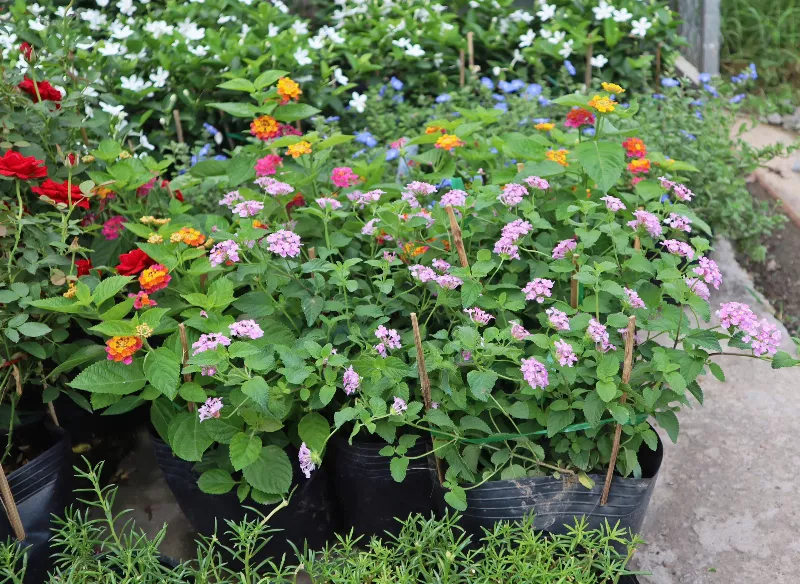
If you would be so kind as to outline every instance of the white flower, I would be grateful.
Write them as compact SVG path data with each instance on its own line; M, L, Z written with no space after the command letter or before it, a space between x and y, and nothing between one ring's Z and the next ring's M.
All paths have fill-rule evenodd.
M550 4L542 3L540 6L540 10L536 13L543 23L554 17L556 12L556 4Z
M42 6L37 3L34 3L28 7L32 14L36 15L40 14L46 10L45 7Z
M626 8L622 8L614 11L614 15L613 17L614 21L619 22L625 22L629 20L633 17L633 14L629 12Z
M480 7L480 3L478 1L474 0L470 0L469 4L471 8L478 8Z
M193 54L198 57L206 57L210 48L208 45L197 45L195 46L187 46L188 50Z
M566 59L572 54L573 48L574 40L571 39L563 43L562 48L557 53Z
M31 30L36 31L42 31L46 29L46 25L42 23L38 16L36 19L28 21L28 25Z
M387 28L388 33L391 34L404 30L406 26L405 20L401 20L397 25L390 24ZM405 42L410 42L407 38ZM396 45L399 46L401 45Z
M120 78L120 86L125 89L135 92L139 92L151 86L151 83L147 82L142 78L136 75L132 75L128 77L122 76Z
M444 5L438 3L431 6L431 9L438 14L442 13L443 12L447 9Z
M152 21L145 24L144 29L156 39L157 39L164 35L172 35L174 31L174 26L170 25L166 22L162 20L158 20L156 21Z
M338 84L342 85L346 85L349 83L349 79L343 73L342 68L335 68L333 73L334 79Z
M150 151L153 151L155 148L155 146L151 144L144 133L142 133L139 137L139 141L141 146Z
M528 12L523 10L517 10L510 14L510 19L514 22L521 22L530 23L534 18L534 16Z
M301 35L308 34L308 24L302 21L297 20L293 23L291 28L296 35Z
M223 136L222 132L218 132L214 135L213 139L217 145L221 145L223 141Z
M95 9L88 9L81 12L80 16L82 20L86 21L91 30L101 30L107 23L107 15L100 11Z
M455 26L451 24L446 22L442 22L439 27L444 31L448 31L452 30L456 27Z
M70 8L68 11L67 7L61 6L56 9L55 14L57 16L62 19L66 16L74 16L74 12L75 11Z
M322 49L324 43L322 38L318 36L316 36L309 39L309 47L313 50L318 50Z
M100 101L99 103L100 107L103 112L107 113L113 117L117 117L121 119L126 118L127 114L124 110L124 105L113 106L104 102Z
M566 32L562 31L556 31L548 38L548 42L555 45L559 44L563 42L566 36Z
M518 62L523 62L524 58L522 54L519 50L520 49L514 49L513 58L509 66L510 69L513 69L515 64Z
M119 0L116 5L121 13L127 16L132 16L136 10L136 8L133 3L133 0Z
M496 77L500 75L502 71L502 68L498 66L494 66L496 67L493 67L493 75Z
M615 11L614 7L608 4L605 0L601 0L597 7L592 8L596 20L604 20L612 17Z
M289 13L289 9L286 4L279 0L272 0L272 4L282 13L284 14L288 14Z
M127 48L120 43L109 41L105 41L104 46L98 49L99 53L104 56L112 56L123 55L127 52Z
M80 43L76 43L76 47L81 50L89 51L91 49L96 45L95 41L89 41L91 42Z
M437 68L441 67L442 63L444 62L442 53L435 53L434 55L433 62L435 67Z
M425 52L418 43L408 47L405 52L407 56L416 57L420 57L425 54Z
M299 48L293 55L296 60L298 64L302 66L311 64L313 61L309 56L309 52L307 49Z
M413 14L413 19L422 23L425 23L429 21L431 16L427 10L421 8L416 10Z
M269 22L268 27L268 37L273 38L280 32L280 28Z
M11 32L7 32L1 29L0 30L0 47L3 47L3 55L5 56L6 53L13 48L16 48L17 44L17 35Z
M641 17L638 21L634 21L632 25L632 30L631 34L643 38L646 36L648 29L652 28L652 23L645 17Z
M591 64L593 67L600 68L604 67L608 63L608 59L604 55L600 54L591 58Z
M519 47L522 48L533 46L532 45L536 36L535 32L531 29L527 29L529 30L523 35L519 36Z
M89 97L96 97L100 94L94 88L90 86L86 86L81 92L82 95Z
M225 24L230 21L235 20L235 16L231 15L222 15L218 18L217 23L220 24Z
M112 37L119 40L123 40L133 35L134 33L133 29L129 26L121 23L115 20L109 27L109 31Z
M196 41L201 40L205 37L205 28L198 27L195 23L186 18L184 21L178 24L178 32L188 40Z
M407 48L411 46L411 42L410 39L406 38L401 38L399 39L391 41L393 45L398 47L401 48Z
M166 82L170 75L168 71L159 66L156 71L152 72L149 77L150 80L155 88L162 88L165 86Z
M138 53L128 53L125 55L125 59L130 60L139 60L144 59L147 55L146 51L143 47ZM127 51L127 48L123 46L123 49Z
M96 0L96 4L100 7L103 8L108 6L109 2L109 0Z
M354 92L352 94L352 98L348 104L359 113L363 113L365 111L367 99L367 95Z

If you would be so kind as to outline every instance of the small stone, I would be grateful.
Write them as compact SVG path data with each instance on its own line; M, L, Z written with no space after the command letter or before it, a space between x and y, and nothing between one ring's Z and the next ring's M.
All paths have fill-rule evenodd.
M800 173L800 160L796 160L793 164L792 169L794 172L799 173Z
M767 262L766 267L767 272L772 272L778 270L779 266L776 260L775 259L771 259Z
M778 113L772 113L767 116L767 120L769 124L776 125L781 125L783 121L783 117Z

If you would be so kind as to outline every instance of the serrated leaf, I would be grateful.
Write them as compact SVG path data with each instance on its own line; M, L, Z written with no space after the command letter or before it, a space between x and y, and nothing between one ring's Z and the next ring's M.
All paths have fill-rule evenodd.
M286 123L304 119L319 113L320 110L307 104L301 103L288 103L288 104L278 107L272 115L278 121Z
M655 416L658 423L667 433L674 444L677 440L679 431L679 422L675 413L670 410L662 412L658 412Z
M308 326L312 326L316 321L323 309L324 303L324 298L317 296L305 298L302 304L303 312L306 318L307 324Z
M772 363L772 368L777 369L787 367L791 367L800 364L800 360L795 359L790 356L787 352L783 351L779 351L773 356Z
M405 478L410 459L406 457L393 457L390 462L390 471L393 478L397 483L402 482Z
M99 307L107 300L113 297L125 287L133 278L129 276L112 276L104 279L95 287L92 293L92 299L95 305Z
M625 166L625 153L621 145L617 143L604 141L587 141L578 145L574 150L578 160L590 178L594 180L600 190L606 192L616 184L620 177Z
M609 402L615 397L617 390L616 384L611 381L605 380L599 380L596 385L597 393L603 402Z
M206 401L207 395L204 389L198 384L194 382L186 382L181 385L178 391L178 395L188 402L196 402L201 403Z
M228 493L235 486L235 482L229 473L221 469L213 469L205 472L201 475L198 481L198 487L205 493L217 495Z
M247 433L240 432L231 439L229 447L229 454L234 470L239 471L247 467L258 459L262 448L262 442L259 436L246 434Z
M243 91L249 93L254 93L257 89L254 83L248 79L238 78L234 78L218 85L217 87L221 89L225 89L237 91Z
M184 460L197 462L201 460L204 453L213 443L213 438L204 430L197 414L192 412L184 412L174 417L169 426L169 443L175 455Z
M280 495L288 492L292 482L292 465L286 453L274 444L262 448L257 459L243 470L244 477L251 486L265 493Z
M318 452L322 452L330 435L330 428L327 420L320 414L316 412L312 412L305 415L300 421L298 425L298 433L302 441L312 450Z
M480 401L487 401L490 394L498 378L498 374L491 370L485 371L470 371L467 376L468 383L473 396Z
M445 493L444 498L447 503L457 511L465 511L467 508L466 492L460 487L454 487L453 489Z
M28 321L18 327L17 328L18 332L27 337L36 338L43 336L51 332L52 330L49 326L43 323L33 322Z
M169 348L161 347L147 354L144 360L143 368L145 376L150 384L170 399L174 399L177 395L178 391L180 371L181 366L180 359Z
M147 381L142 368L142 359L135 359L130 366L120 362L108 361L102 361L91 365L68 384L73 388L91 392L120 395L130 394L143 388Z
M247 380L241 387L242 392L251 399L264 410L267 410L269 399L269 387L266 381L261 377L257 377Z
M611 378L616 375L619 369L619 359L615 355L609 354L604 354L601 358L597 368L597 372L598 378L603 379Z

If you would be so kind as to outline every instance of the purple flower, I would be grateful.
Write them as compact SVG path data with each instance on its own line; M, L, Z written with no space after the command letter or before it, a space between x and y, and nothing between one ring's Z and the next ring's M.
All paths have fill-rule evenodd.
M624 290L628 298L628 302L632 309L646 308L645 304L636 291L626 287Z
M522 180L529 186L536 189L545 190L550 187L549 183L547 180L537 176L529 176Z
M201 368L201 375L204 376L212 376L216 374L217 370L215 367L211 366L204 366L202 367Z
M386 348L384 343L380 343L376 345L375 344L374 348L378 353L381 357L385 359L388 356Z
M328 208L335 210L339 209L343 206L338 200L328 197L323 197L316 199L316 203L323 209Z
M534 300L539 303L543 303L546 297L552 297L552 292L551 291L554 285L553 281L547 279L537 278L527 284L522 290L526 295L526 300Z
M734 327L751 334L755 333L757 328L758 320L756 316L747 304L736 302L723 303L716 314L720 319L722 328L728 329Z
M231 211L242 218L255 216L257 214L264 208L264 204L258 201L249 200L236 204Z
M654 238L662 236L663 230L659 218L652 213L642 210L636 210L634 214L635 219L627 223L628 226L635 230L643 226L650 235Z
M221 398L208 398L204 404L198 409L199 419L202 422L207 419L220 417L220 412L223 407L223 403Z
M518 219L505 225L502 229L502 237L511 240L511 242L515 242L522 237L528 234L534 227L528 222L522 219Z
M254 340L263 337L263 331L257 323L253 320L243 320L229 325L229 330L232 336L247 338Z
M448 272L451 266L447 261L437 258L432 261L432 265L435 269L441 273L445 273Z
M354 206L358 205L361 210L368 204L379 201L382 194L386 194L384 190L376 189L364 193L360 191L355 191L346 195L348 199L352 202Z
M600 198L600 200L604 201L608 210L614 212L625 210L626 208L625 204L618 198L608 195Z
M289 257L296 257L300 255L302 245L300 237L292 231L280 230L266 237L268 248L270 252L277 254L284 258Z
M691 260L694 256L694 251L690 245L684 242L673 239L660 242L670 253L678 255L682 257L686 257Z
M442 275L436 277L436 283L442 288L451 290L455 289L463 284L463 280L453 275L446 274Z
M413 209L420 208L420 204L419 201L414 193L405 190L402 194L401 199L407 203Z
M544 364L543 364L533 357L521 360L521 370L525 380L533 390L539 388L543 389L547 387L549 383L548 373Z
M511 327L510 333L513 338L521 341L530 336L530 332L525 329L522 325L515 321L510 321Z
M692 220L685 216L679 215L675 213L670 213L669 217L663 222L676 230L681 231L687 232L691 232L691 226Z
M596 349L601 352L604 353L610 350L616 350L616 346L610 343L609 334L605 325L603 325L593 318L590 321L587 331L588 336L596 343Z
M359 375L355 372L352 366L349 366L345 371L343 375L343 384L344 390L347 395L351 395L359 388L361 379Z
M197 342L192 344L192 348L194 349L193 354L194 355L210 350L214 350L219 346L228 346L231 344L231 340L227 337L219 333L211 333L207 334L202 334Z
M508 255L510 259L521 259L518 250L518 246L514 244L514 239L503 237L495 243L493 251L498 255L503 254Z
M569 320L565 312L559 310L553 307L546 310L549 324L557 330L570 330Z
M400 415L407 410L407 404L404 400L400 398L395 396L393 405L390 407L395 414Z
M243 200L243 198L238 191L239 190L235 190L228 193L219 201L219 205L223 205L229 207L229 208L237 201Z
M468 193L462 190L455 189L450 191L442 196L440 201L440 205L445 206L464 207Z
M472 359L472 355L471 351L466 350L462 350L461 355L462 359L464 362L468 362Z
M498 195L498 199L506 205L510 207L518 205L528 193L528 192L524 185L513 183L509 183L504 186L501 193Z
M577 242L573 239L569 239L559 242L557 245L552 251L552 259L565 259L570 251L575 250L577 246Z
M317 468L313 460L312 454L305 442L303 442L298 453L298 458L300 465L301 472L302 472L308 480L311 476L311 473Z
M265 176L256 178L255 183L264 188L266 192L272 196L288 195L294 192L294 188L290 185L268 176Z
M495 318L492 315L477 307L466 309L463 311L468 314L471 320L475 323L481 325L486 325Z
M381 325L376 329L375 336L386 344L391 349L400 349L402 345L400 337L396 329L388 329L383 325Z
M708 301L710 297L710 291L707 285L702 280L695 278L685 278L684 281L691 291L704 300Z
M719 268L715 261L705 257L699 257L699 265L693 269L693 272L699 276L705 283L713 285L714 288L718 290L722 282L722 276Z
M390 264L396 260L396 253L394 252L384 250L383 253L383 259L390 263Z
M571 345L562 339L555 342L556 356L561 366L572 367L578 360Z
M364 235L374 235L375 225L379 220L376 218L368 221L362 228L361 233Z
M238 253L239 249L239 245L234 240L226 240L215 245L211 250L209 254L209 260L212 267L216 267L226 261L239 262L240 260Z
M428 183L420 181L414 181L406 185L406 191L414 194L419 196L423 196L433 194L438 189L435 185Z
M413 278L418 280L423 283L431 281L435 281L437 279L437 275L435 271L429 267L418 264L410 267L409 270Z
M762 319L754 330L744 336L742 340L747 343L750 343L756 357L764 354L775 355L779 349L781 338L781 334L775 325L769 323L766 319Z

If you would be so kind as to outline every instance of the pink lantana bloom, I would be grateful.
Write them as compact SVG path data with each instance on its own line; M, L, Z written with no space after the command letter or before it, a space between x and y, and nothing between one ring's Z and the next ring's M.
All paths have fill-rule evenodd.
M362 228L361 233L364 235L374 235L375 226L378 221L377 217L376 219L372 219L367 222Z
M481 325L487 325L490 321L494 319L494 316L477 307L473 308L465 309L464 312L468 314L471 320L475 323Z
M126 218L122 216L116 216L109 219L103 224L102 233L106 240L113 240L118 239L125 223L126 223Z
M331 176L331 180L336 187L343 188L347 188L358 183L359 179L358 175L349 167L337 167L333 169Z
M634 214L635 219L626 224L634 230L638 230L640 227L644 227L647 232L654 238L660 237L663 233L663 229L660 221L658 217L652 213L642 210L636 210Z
M238 254L239 246L234 240L226 240L215 245L211 250L209 254L209 260L212 267L215 267L227 261L233 262L235 263L240 261L240 258Z
M448 272L451 266L449 263L439 258L437 258L432 261L432 267L441 273L445 273Z
M232 336L247 338L254 340L263 337L264 333L258 324L253 320L243 320L229 325L229 330Z
M511 259L521 259L518 246L514 244L513 240L509 238L503 237L497 241L493 249L494 253L500 255L505 254Z
M268 250L282 257L296 257L300 255L302 243L300 237L294 232L286 230L280 230L267 236Z
M288 195L294 192L295 188L287 183L279 181L268 176L256 178L255 183L263 188L266 192L272 196Z
M391 408L394 414L400 415L407 410L407 403L402 399L398 397L394 397L394 402Z
M208 419L220 417L220 412L223 407L223 403L221 398L213 397L207 399L205 403L198 409L200 423Z
M685 257L691 260L694 256L694 251L690 245L684 242L673 239L661 241L660 243L671 253L683 257Z
M521 341L530 336L530 332L525 329L522 325L515 321L510 321L511 326L510 333L513 338Z
M219 206L226 206L230 208L238 201L244 200L244 197L240 194L238 190L233 191L229 192L219 201Z
M722 283L722 277L720 269L714 260L705 257L701 257L698 259L699 265L693 269L693 272L702 278L703 281L712 285L717 291Z
M375 336L379 339L390 349L400 349L402 345L400 337L396 329L388 329L383 325L381 325L376 329Z
M421 196L433 194L438 188L432 184L420 181L414 181L406 185L406 190L416 195Z
M443 195L440 201L440 205L446 207L446 206L461 207L465 206L467 195L469 194L462 190L454 189Z
M742 340L746 343L750 343L755 356L760 356L766 354L775 355L780 347L781 338L781 334L776 325L769 323L766 319L762 319L754 330L743 336Z
M437 276L436 282L441 288L446 289L452 290L457 288L463 284L463 280L455 276L447 274Z
M512 207L518 205L528 193L527 189L522 185L514 183L509 183L502 188L502 192L498 195L498 199L507 206Z
M202 334L197 342L192 344L192 348L194 349L193 354L194 355L210 350L214 350L220 346L228 346L231 344L231 340L227 337L219 333L211 333L207 334Z
M636 291L626 287L624 290L626 294L628 299L628 303L633 309L646 308L645 304Z
M367 192L355 191L346 195L348 199L352 202L354 206L358 206L359 209L363 209L367 205L380 200L381 195L385 194L385 191L379 189L375 189Z
M336 210L341 208L342 204L337 200L333 198L327 197L323 197L316 199L316 203L323 209L329 208L332 210Z
M570 330L570 327L568 317L566 313L553 307L546 310L546 314L548 317L548 321L551 326L557 330Z
M410 266L409 270L413 278L423 283L431 281L435 281L437 279L437 275L435 271L429 267L417 264L419 265Z
M616 346L610 343L610 338L606 326L597 321L596 319L592 318L587 329L587 334L596 344L596 349L603 353L607 352L610 350L616 350Z
M314 462L312 453L304 441L298 452L298 459L301 471L307 479L311 479L311 473L316 469L316 465Z
M570 344L563 340L555 341L556 357L561 366L572 367L578 362L578 358Z
M543 190L547 190L550 186L547 180L537 176L530 176L523 179L526 184L532 188Z
M552 251L552 259L565 259L570 251L575 250L577 246L577 242L573 239L561 240Z
M361 378L354 370L352 366L349 366L345 371L343 375L343 384L344 390L347 395L350 395L357 391L360 385Z
M282 162L282 157L275 154L270 154L258 160L255 165L255 172L258 177L272 175L276 174L277 168Z
M547 370L544 364L543 364L533 357L521 360L521 370L525 380L533 390L539 388L543 389L547 387L549 383L549 379Z
M692 230L690 225L693 221L691 219L685 216L679 215L675 213L670 213L669 217L663 221L668 225L674 229L679 231L690 232Z
M706 283L701 280L697 278L685 278L684 280L686 284L692 292L704 300L708 301L710 297L710 291Z
M617 212L626 209L626 205L618 198L610 195L607 195L599 199L605 202L607 209L612 212Z
M555 283L552 280L540 278L536 278L525 286L522 290L525 294L527 300L534 300L539 303L544 303L545 298L553 296L551 291Z
M522 237L528 234L533 228L532 224L527 221L520 219L516 220L503 226L501 233L503 238L507 238L514 242L515 242Z
M247 200L235 205L232 210L233 214L238 215L243 218L255 216L264 208L264 204L259 201Z
M736 302L729 302L721 305L720 309L716 313L721 323L722 328L728 329L735 327L747 332L751 332L755 331L758 323L757 317L747 304Z

